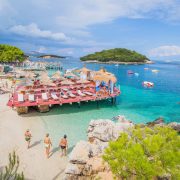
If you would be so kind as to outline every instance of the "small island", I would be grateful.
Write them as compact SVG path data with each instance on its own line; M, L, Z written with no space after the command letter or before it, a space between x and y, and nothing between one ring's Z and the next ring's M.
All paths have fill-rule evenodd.
M0 44L0 64L2 61L2 63L23 62L27 57L22 50L14 46L12 46L4 44Z
M87 55L80 58L81 61L92 62L100 63L104 63L127 64L144 64L148 63L148 64L152 63L146 56L139 53L135 51L130 50L123 48L116 48L114 49L104 50L100 52L96 52L92 54Z
M38 58L48 59L55 58L66 58L64 56L52 55L47 54L45 55L38 56Z

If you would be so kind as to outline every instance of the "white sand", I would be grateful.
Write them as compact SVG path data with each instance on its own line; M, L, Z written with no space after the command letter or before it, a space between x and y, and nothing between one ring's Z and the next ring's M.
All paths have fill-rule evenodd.
M36 116L33 117L29 116L19 116L16 111L11 109L11 108L6 106L8 99L9 94L0 95L0 168L8 163L8 154L14 150L15 150L20 159L20 171L23 171L26 179L48 180L63 179L63 172L67 163L67 157L60 157L60 152L58 148L57 149L57 144L53 144L53 148L54 152L50 158L46 160L45 154L45 150L43 145L43 141L45 133L44 124L40 117ZM30 129L32 136L32 143L34 146L27 150L25 139L24 141L24 133L26 129ZM53 143L53 138L52 141Z

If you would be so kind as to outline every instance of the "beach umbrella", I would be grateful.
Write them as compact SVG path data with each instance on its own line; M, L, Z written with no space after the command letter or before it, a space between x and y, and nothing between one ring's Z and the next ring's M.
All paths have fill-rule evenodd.
M59 71L57 71L57 72L53 74L51 78L59 80L64 80L65 78L61 76L61 72Z
M25 78L27 78L34 79L36 75L34 74L36 73L30 72L26 72L25 74Z
M65 80L60 83L63 85L73 85L74 83L72 81L68 80Z
M95 74L92 79L95 81L101 81L102 82L103 81L107 83L110 81L112 81L114 83L118 80L116 78L113 74L109 73L111 74L104 73L102 74Z
M66 77L78 77L76 75L71 72L69 72L63 75Z

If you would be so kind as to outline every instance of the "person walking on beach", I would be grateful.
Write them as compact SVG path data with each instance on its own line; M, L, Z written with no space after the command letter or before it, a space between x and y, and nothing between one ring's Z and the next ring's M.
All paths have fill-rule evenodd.
M59 145L61 149L61 156L65 155L66 157L67 153L68 146L67 137L65 134L64 136L60 141Z
M47 132L45 139L44 138L44 143L46 151L46 157L49 158L50 148L52 145L51 138L50 140L49 135Z
M31 138L32 136L28 128L25 133L25 140L27 143L27 148L31 147L30 146Z

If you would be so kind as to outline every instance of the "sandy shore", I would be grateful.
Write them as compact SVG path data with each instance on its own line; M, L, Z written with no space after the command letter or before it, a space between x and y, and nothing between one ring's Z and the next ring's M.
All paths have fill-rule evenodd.
M15 150L20 159L20 171L23 171L26 179L41 180L49 180L62 179L64 170L67 163L67 157L60 157L60 152L58 147L57 149L57 144L53 144L52 150L52 154L50 158L46 160L45 153L43 142L44 136L46 132L44 128L44 124L40 117L36 116L30 117L21 116L17 115L16 111L6 106L8 99L8 94L0 95L0 169L7 164L8 160L8 154L14 150ZM24 133L26 129L30 129L33 137L32 138L31 148L29 149L26 148L26 144L24 138Z

